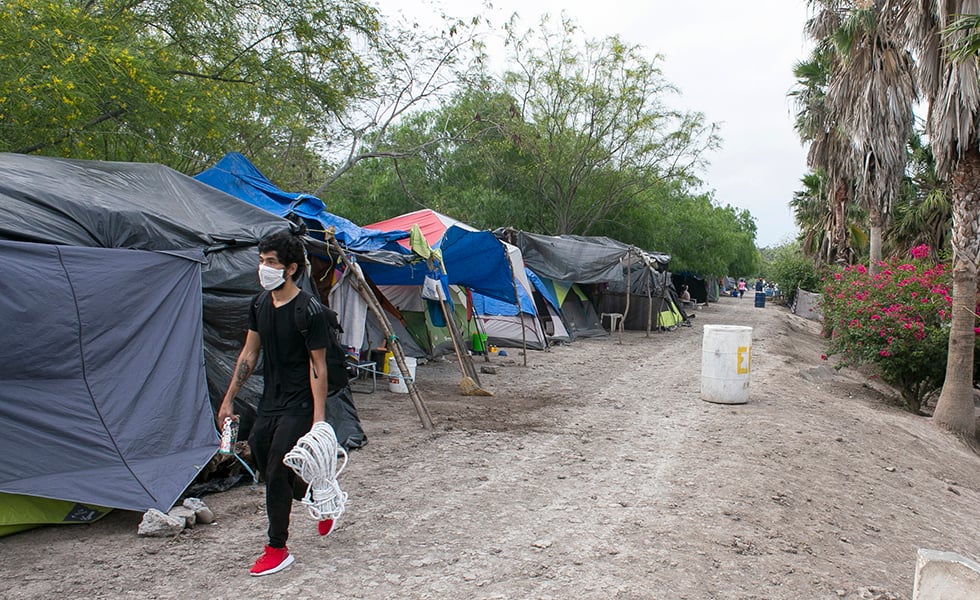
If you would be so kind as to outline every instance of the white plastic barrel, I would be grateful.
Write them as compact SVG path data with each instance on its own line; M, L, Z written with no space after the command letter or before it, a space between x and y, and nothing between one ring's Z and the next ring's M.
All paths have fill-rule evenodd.
M389 391L395 393L401 393L408 394L408 389L404 377L399 368L395 357L391 356L388 360L388 373ZM408 376L413 382L415 379L417 362L416 358L406 356L404 360L409 371Z
M723 325L703 325L701 398L705 401L724 404L741 404L748 402L751 361L752 341L752 328L747 326Z

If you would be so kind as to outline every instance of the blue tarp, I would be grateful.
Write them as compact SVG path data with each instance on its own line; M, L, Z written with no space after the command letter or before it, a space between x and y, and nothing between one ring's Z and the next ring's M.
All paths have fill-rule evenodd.
M281 217L294 213L305 220L313 236L323 239L323 234L317 235L316 229L324 230L334 226L336 239L346 248L353 251L391 250L404 252L403 248L391 242L408 237L406 232L384 232L362 228L345 218L329 213L321 200L308 194L286 192L279 189L240 153L232 152L227 154L212 167L196 175L196 179L262 209Z
M556 311L560 312L560 307L558 299L553 290L549 285L545 284L543 280L535 273L531 269L526 268L526 274L534 287Z
M322 201L308 194L284 192L273 184L240 153L233 152L227 154L213 167L194 177L199 180L278 216L294 213L313 225L312 229L335 226L337 240L347 249L356 252L368 252L378 250L392 250L405 254L411 252L394 241L408 238L408 232L400 230L386 232L357 226L349 220L328 213ZM452 225L434 246L441 251L449 284L467 287L491 298L512 303L514 299L514 288L508 258L500 241L489 231L475 231ZM370 280L377 285L421 285L428 268L423 261L401 266L361 260L361 267Z
M516 316L518 313L518 305L511 301L502 301L476 292L472 292L474 313L482 315ZM517 286L520 299L521 312L527 313L533 315L538 315L533 301L528 295L521 285Z
M514 304L514 282L507 253L499 240L490 231L470 231L457 226L451 226L437 246L441 249L450 284L467 287L487 297Z

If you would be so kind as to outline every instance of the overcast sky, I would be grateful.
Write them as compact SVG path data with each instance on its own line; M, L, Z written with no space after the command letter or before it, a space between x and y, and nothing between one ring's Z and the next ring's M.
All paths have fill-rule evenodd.
M709 155L710 165L702 177L718 202L750 210L758 225L757 244L768 247L792 239L796 230L789 204L805 171L805 151L793 129L792 102L786 97L794 84L793 65L805 57L808 48L802 31L807 14L806 0L756 0L749 2L706 0L699 2L648 0L494 0L490 11L474 0L374 0L383 12L401 11L424 22L437 12L433 7L441 7L449 14L461 17L490 12L492 22L498 24L517 11L525 28L537 24L542 13L558 15L563 11L575 20L590 39L616 34L628 42L646 47L650 56L663 54L660 66L668 81L680 88L681 96L673 99L675 108L703 112L708 120L719 125L723 147Z

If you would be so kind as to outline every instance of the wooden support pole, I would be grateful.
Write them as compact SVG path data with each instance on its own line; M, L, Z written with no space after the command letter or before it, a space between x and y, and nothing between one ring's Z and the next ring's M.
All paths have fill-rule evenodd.
M354 276L355 288L378 320L385 334L388 347L392 352L419 417L423 428L430 431L433 427L433 423L421 395L418 391L410 374L401 345L394 333L386 314L361 273L360 268L349 259L345 252L336 240L331 229L325 233L331 247L337 251L346 266Z

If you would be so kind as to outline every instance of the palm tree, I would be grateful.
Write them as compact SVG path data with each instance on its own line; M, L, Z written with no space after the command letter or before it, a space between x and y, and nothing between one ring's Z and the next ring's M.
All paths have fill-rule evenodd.
M980 82L978 78L978 57L974 54L958 60L950 52L967 41L967 31L952 26L959 15L972 16L980 14L980 7L972 0L884 0L883 13L905 26L905 36L918 58L918 80L921 91L928 102L927 131L936 161L937 174L952 183L953 306L945 381L934 415L935 423L956 433L972 438L975 432L975 420L972 382L973 378L975 335L974 329L977 294L977 267L980 256L980 136Z
M837 10L843 10L844 19L831 35L837 55L830 78L827 94L832 120L840 124L850 142L846 159L846 172L853 176L856 200L868 211L870 219L870 266L872 273L876 272L882 257L882 228L905 179L906 145L914 125L913 104L916 95L913 60L909 52L890 30L894 23L880 14L884 0L866 0L855 2L837 2Z
M833 251L831 234L836 230L836 215L829 203L832 198L825 192L826 184L824 173L808 173L801 180L803 188L795 192L790 204L794 211L795 220L800 232L799 239L801 250L804 256L811 259L817 267L835 263L835 257ZM843 222L846 243L849 249L855 249L867 246L869 238L860 225L867 220L867 216L860 206L849 202L845 207ZM861 255L853 250L855 259L860 259Z
M824 178L821 173L808 173L801 180L803 188L795 192L790 204L794 212L794 219L800 232L799 240L803 256L812 259L817 266L830 263L831 251L829 232L833 230L832 213L828 205L828 197L824 190L825 185Z
M935 161L930 146L923 142L920 133L915 131L908 142L909 160L909 176L895 205L884 235L887 241L882 253L892 256L906 256L910 248L924 244L930 247L936 256L948 249L952 228L952 207L950 201L951 194L948 182L942 180L936 175Z
M833 120L826 94L830 72L835 55L826 38L819 39L808 60L799 62L794 69L798 87L788 94L795 100L797 107L795 127L802 142L810 144L807 157L807 165L813 173L821 173L826 184L820 187L827 196L827 203L828 218L820 220L826 225L826 253L821 255L827 263L850 261L854 254L848 244L846 216L850 186L844 169L847 144L844 134ZM808 29L815 32L822 31L829 16L822 13L808 23ZM807 215L808 219L813 220L811 215Z

